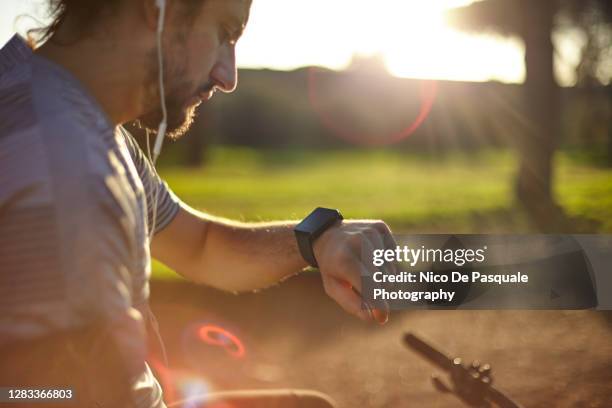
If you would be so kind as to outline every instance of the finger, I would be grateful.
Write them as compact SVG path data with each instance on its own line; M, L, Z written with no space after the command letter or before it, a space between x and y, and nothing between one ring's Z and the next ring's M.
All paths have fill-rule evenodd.
M351 284L334 278L326 278L324 281L325 289L328 295L333 299L347 312L360 318L365 321L372 321L373 319L366 305L362 304L362 298L353 289Z
M378 221L374 222L374 228L375 228L382 233L387 233L391 234L392 233L390 227L383 221Z
M373 308L371 312L374 319L378 324L383 325L387 323L389 319L389 306L387 302L385 301L384 303L385 307L381 309L382 308Z
M362 273L366 273L360 260L354 256L350 256L345 258L343 262L339 263L340 266L336 270L329 274L330 277L342 282L346 285L347 284L361 294L362 290Z
M348 290L352 290L361 300L362 304L362 308L365 307L371 315L374 320L381 325L386 323L389 318L389 306L387 302L383 301L379 303L380 307L375 307L368 302L364 297L361 290L355 287L349 282L343 279L337 279L338 283L344 288ZM361 266L361 269L365 272L365 266Z
M369 242L366 244L367 254L372 254L375 249L385 249L390 247L385 244L385 236L379 230L375 230L368 235ZM383 300L377 302L376 307L372 306L372 310L375 320L380 324L385 324L388 320L390 307L387 301ZM372 258L369 256L363 256L363 267L365 270L365 275L370 276L379 269L375 267L372 262L367 262ZM381 269L382 269L385 274L397 274L397 266L393 263L385 263ZM393 238L388 235L391 239L394 243Z
M392 234L391 229L384 223L379 223L376 228L380 233L380 240L377 244L381 245L380 248L387 249L395 249L398 245L395 239ZM398 267L396 262L390 262L384 264L385 269L386 269L395 275L398 271Z
M386 314L375 308L370 305L367 300L365 300L361 292L360 292L355 288L348 282L344 280L338 280L341 286L349 290L352 290L361 300L361 305L362 309L366 309L370 316L370 318L376 320L380 324L385 324L388 320L388 313Z

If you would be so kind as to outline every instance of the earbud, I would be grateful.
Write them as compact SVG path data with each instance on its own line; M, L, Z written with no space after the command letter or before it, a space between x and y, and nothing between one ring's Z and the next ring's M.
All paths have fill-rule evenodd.
M162 32L163 30L164 21L165 17L165 12L166 4L165 0L155 0L156 7L159 9L159 13L157 29L158 32Z

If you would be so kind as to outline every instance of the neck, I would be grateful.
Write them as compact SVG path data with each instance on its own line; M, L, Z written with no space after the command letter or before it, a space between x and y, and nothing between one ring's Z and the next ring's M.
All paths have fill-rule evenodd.
M57 45L52 38L36 50L37 54L46 58L63 67L76 77L81 83L95 98L111 121L116 125L133 120L140 116L144 90L142 86L146 72L145 52L134 52L137 47L117 47L115 41L91 37L81 40L73 44L65 45Z

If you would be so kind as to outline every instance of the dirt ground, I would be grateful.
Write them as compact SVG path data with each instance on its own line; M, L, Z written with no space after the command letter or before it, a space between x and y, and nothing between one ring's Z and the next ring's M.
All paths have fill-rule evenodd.
M439 371L401 344L402 335L409 330L438 346L446 352L470 360L477 359L492 364L495 384L526 407L612 407L612 314L608 312L584 311L413 311L395 312L385 326L367 325L347 315L324 294L317 274L306 274L289 280L280 286L257 293L236 296L182 282L157 281L152 283L151 305L158 319L169 357L169 369L163 369L165 388L170 398L214 390L296 388L316 389L329 394L343 407L462 407L455 397L437 392L432 385L430 375ZM210 345L198 338L198 329L205 325L221 327L231 332L243 344L244 352L240 358L240 347L226 342L228 337L215 337Z

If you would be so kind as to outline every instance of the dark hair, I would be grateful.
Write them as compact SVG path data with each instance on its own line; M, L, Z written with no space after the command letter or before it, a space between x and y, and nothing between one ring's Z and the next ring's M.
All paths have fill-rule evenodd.
M124 0L48 0L48 9L49 15L52 20L50 24L44 27L30 30L28 34L30 42L35 43L40 43L45 41L52 37L69 18L75 25L74 29L78 37L86 36L93 26L103 18L113 14ZM182 0L183 3L196 4L202 5L205 0ZM189 10L185 10L184 17L188 17L193 15L193 8L189 8Z
M31 41L38 43L46 41L56 33L69 17L79 25L74 28L81 34L85 35L87 29L92 27L104 14L115 9L122 0L90 0L86 1L78 0L48 0L48 10L49 16L52 20L50 24L44 27L33 29L28 32Z

